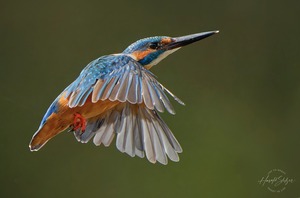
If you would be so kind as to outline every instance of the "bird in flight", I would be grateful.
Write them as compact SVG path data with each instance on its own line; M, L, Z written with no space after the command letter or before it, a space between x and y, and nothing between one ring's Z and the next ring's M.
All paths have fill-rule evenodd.
M173 161L179 161L178 153L182 153L182 148L165 122L164 122L158 113L166 110L171 114L176 114L168 98L167 93L179 103L183 105L185 104L161 84L157 80L154 74L149 71L150 68L172 53L184 46L195 42L219 32L217 31L211 31L179 37L158 36L146 38L136 41L125 49L122 53L103 56L92 61L84 68L76 80L69 85L54 101L50 106L44 116L38 129L31 139L29 146L31 151L37 151L49 141L53 137L69 128L74 134L77 140L82 143L86 143L93 138L94 144L98 146L102 144L106 147L110 145L115 136L117 149L131 156L138 156L142 158L146 156L151 163L156 163L167 164L168 158Z

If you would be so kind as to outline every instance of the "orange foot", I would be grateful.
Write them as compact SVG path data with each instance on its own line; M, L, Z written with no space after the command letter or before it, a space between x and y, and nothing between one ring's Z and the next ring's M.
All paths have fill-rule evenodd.
M73 126L73 130L75 130L75 131L79 129L81 129L82 132L84 132L86 128L86 121L84 117L80 114L79 113L75 113L74 116Z

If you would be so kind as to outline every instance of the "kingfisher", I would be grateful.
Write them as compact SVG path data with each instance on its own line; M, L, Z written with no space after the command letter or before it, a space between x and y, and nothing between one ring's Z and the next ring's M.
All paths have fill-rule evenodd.
M158 36L141 39L128 46L122 53L107 55L103 56L92 61L83 69L77 79L73 82L55 99L46 112L42 120L38 129L34 134L30 142L29 147L31 151L37 151L43 146L52 138L62 132L67 130L73 133L76 139L82 143L88 143L93 137L93 143L97 146L102 144L106 147L110 145L116 135L116 146L118 150L131 156L146 157L152 163L158 162L165 165L169 159L175 162L179 161L178 153L182 153L182 148L169 128L159 114L166 110L171 114L176 114L167 94L176 100L179 104L184 105L182 101L161 84L157 80L156 76L148 70L169 55L182 47L208 37L219 32L217 31L209 31L180 37Z

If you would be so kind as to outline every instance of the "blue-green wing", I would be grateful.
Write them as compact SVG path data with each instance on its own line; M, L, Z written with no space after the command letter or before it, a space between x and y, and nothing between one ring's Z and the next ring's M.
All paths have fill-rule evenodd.
M71 108L84 105L88 97L91 95L92 102L95 103L100 100L107 100L124 102L128 102L132 104L139 104L144 103L148 109L155 109L162 113L165 107L170 114L175 114L174 109L165 93L165 91L171 95L177 101L181 104L185 104L159 83L151 72L144 68L136 61L130 57L125 55L111 55L98 58L87 65L87 67L83 70L78 78L67 88L65 97L69 98L69 105Z

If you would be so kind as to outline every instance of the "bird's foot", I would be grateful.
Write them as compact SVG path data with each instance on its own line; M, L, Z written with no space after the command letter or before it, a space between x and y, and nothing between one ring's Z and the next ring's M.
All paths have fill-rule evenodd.
M73 126L73 130L75 131L79 129L81 129L82 132L84 132L86 128L86 121L84 117L80 114L79 113L75 113L74 116Z

